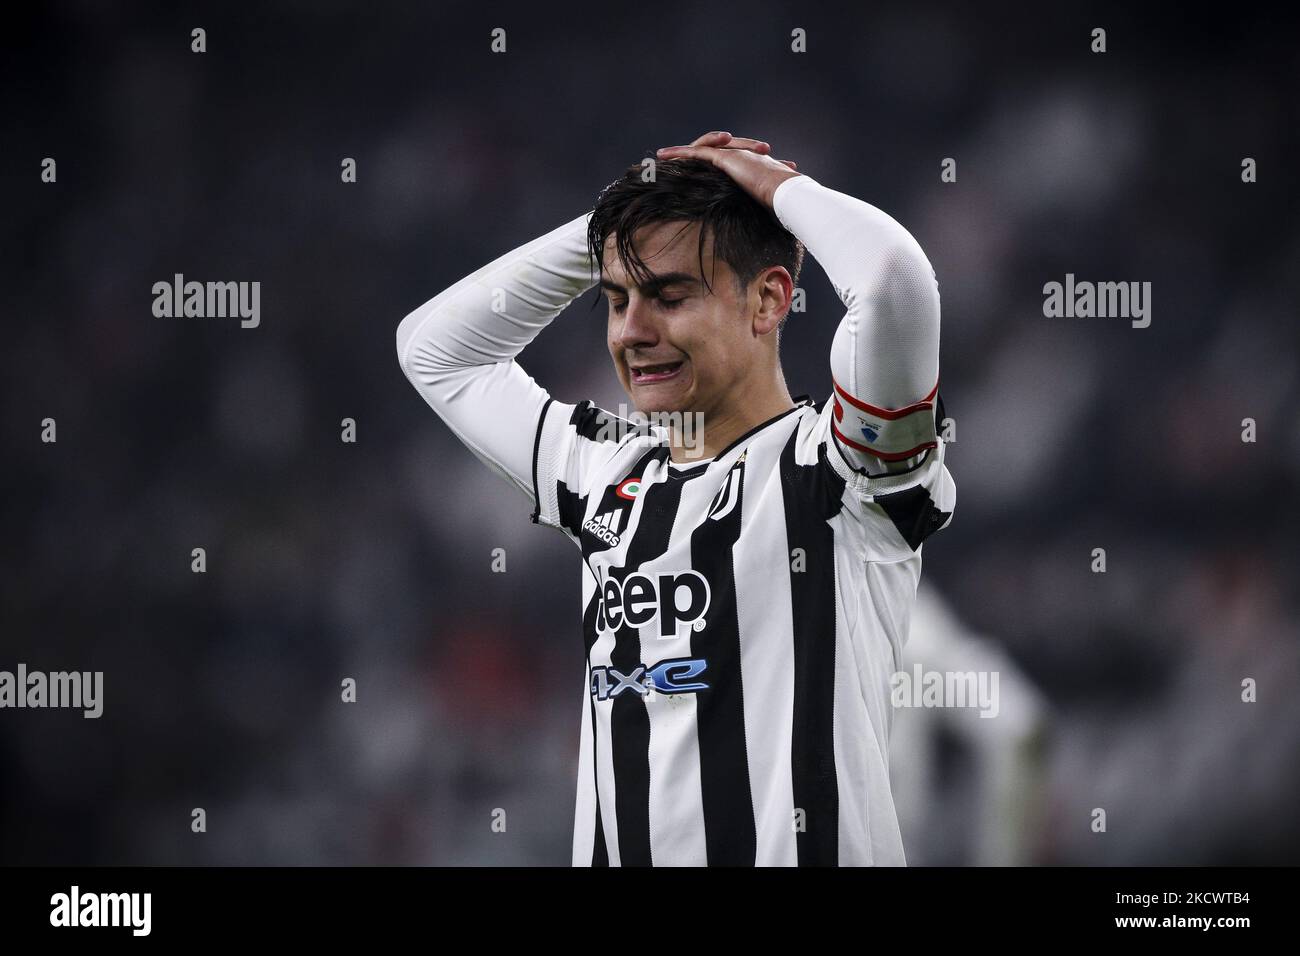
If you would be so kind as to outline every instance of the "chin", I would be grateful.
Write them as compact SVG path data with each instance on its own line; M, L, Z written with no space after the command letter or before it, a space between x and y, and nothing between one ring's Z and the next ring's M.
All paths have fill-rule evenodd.
M626 387L631 405L644 415L677 413L681 414L689 412L693 409L695 396L694 379L688 378L684 381L680 380L660 385L630 385Z
M666 413L683 412L689 410L686 405L684 396L672 394L662 395L653 394L658 390L639 388L634 390L632 397L632 403L639 412L647 416L658 413Z

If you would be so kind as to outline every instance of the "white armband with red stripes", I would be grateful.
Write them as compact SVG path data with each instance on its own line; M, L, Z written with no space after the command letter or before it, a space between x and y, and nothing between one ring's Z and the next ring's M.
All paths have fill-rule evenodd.
M922 400L894 410L873 405L855 397L835 381L832 414L832 431L843 446L872 456L884 462L905 461L938 444L934 406L939 384Z

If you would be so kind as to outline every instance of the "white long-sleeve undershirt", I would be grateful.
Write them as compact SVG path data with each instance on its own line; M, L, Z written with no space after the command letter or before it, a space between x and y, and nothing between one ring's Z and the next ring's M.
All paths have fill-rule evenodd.
M805 175L783 181L774 194L774 211L784 226L799 239L820 264L848 311L841 320L832 345L831 366L834 381L858 400L891 410L926 399L937 383L939 351L939 295L933 268L914 237L886 213L859 199L828 188Z
M502 256L441 292L403 318L397 331L397 352L406 376L463 443L484 462L531 497L534 444L540 415L550 395L519 366L516 357L568 304L599 281L587 248L588 212ZM848 311L840 321L829 358L838 402L868 418L879 433L879 446L869 450L862 434L838 435L845 458L856 467L874 474L913 464L916 457L900 457L899 451L934 428L930 407L938 377L939 296L932 267L912 235L878 208L801 175L782 182L774 196L775 214L820 263ZM908 406L909 412L881 415Z

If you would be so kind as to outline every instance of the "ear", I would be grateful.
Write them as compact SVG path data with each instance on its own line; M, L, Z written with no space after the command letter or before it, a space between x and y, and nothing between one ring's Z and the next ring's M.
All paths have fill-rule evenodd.
M764 336L776 331L787 314L792 302L794 283L788 271L780 265L769 268L756 277L755 281L758 298L758 307L753 320L753 330L756 335Z

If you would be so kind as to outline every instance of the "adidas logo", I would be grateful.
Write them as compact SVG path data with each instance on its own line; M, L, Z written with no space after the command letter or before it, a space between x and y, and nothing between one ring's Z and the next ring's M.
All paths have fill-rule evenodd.
M583 524L583 530L589 533L610 547L617 547L621 541L619 533L626 510L620 509L615 509L589 519Z

